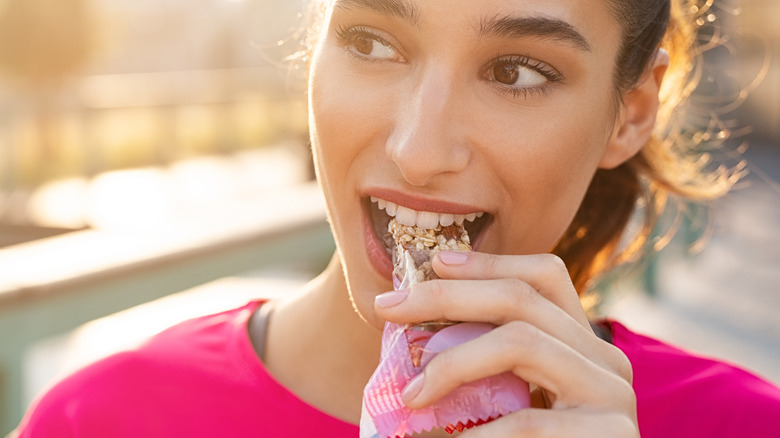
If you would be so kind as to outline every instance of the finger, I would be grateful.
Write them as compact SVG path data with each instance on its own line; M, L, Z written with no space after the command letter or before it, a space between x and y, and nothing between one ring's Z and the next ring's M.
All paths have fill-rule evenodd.
M576 349L580 353L614 369L616 365L613 360L600 360L609 357L610 347L594 335L589 325L584 327L568 313L541 295L527 283L514 279L501 279L497 280L435 280L414 285L411 290L393 292L377 297L375 309L379 317L401 324L412 324L424 321L433 321L440 320L486 322L499 326L514 321L525 321Z
M525 438L557 438L561 437L600 438L606 437L617 438L637 438L639 434L636 421L630 413L613 412L607 413L596 413L584 410L572 410L562 411L539 409L523 409L480 426L466 430L459 436L463 438L496 438L521 436Z
M434 269L441 278L452 279L486 279L515 278L526 282L541 295L563 309L584 327L589 328L589 324L584 312L578 295L565 264L560 258L552 254L518 255L497 255L475 252L457 253L452 257L453 253L443 252L436 256L433 262Z
M553 408L570 408L583 405L608 407L617 402L622 404L633 397L633 390L627 382L618 376L589 360L568 345L527 323L516 321L500 327L478 338L441 352L428 363L422 374L422 382L415 382L415 392L405 393L405 401L409 407L415 409L430 405L463 384L506 372L511 372L523 379L544 388L552 396Z

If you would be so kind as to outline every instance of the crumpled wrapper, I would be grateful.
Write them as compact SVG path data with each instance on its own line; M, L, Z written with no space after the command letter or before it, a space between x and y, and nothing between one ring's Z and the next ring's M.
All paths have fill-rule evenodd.
M477 337L493 329L494 325L483 323L459 323L448 321L435 321L412 325L400 325L387 322L383 331L380 363L365 389L360 428L360 438L388 438L403 437L425 431L444 429L450 433L479 425L516 411L530 406L529 385L512 373L504 373L462 385L433 405L417 410L407 409L401 398L401 393L410 380L421 373L429 361L439 352ZM395 253L394 289L404 289L418 282L437 278L429 264L436 251L399 248Z

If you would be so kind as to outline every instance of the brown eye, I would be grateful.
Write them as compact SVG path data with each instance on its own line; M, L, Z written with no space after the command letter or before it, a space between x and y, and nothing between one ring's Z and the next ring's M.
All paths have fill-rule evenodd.
M374 41L368 38L363 37L359 36L355 38L354 45L354 49L359 53L365 55L371 55L374 45Z
M493 76L496 81L508 85L514 85L517 81L520 74L518 65L512 63L506 62L498 62L493 68Z
M549 83L560 81L561 75L557 71L547 64L524 56L507 56L496 60L490 63L485 72L485 78L506 90L513 90L513 92L520 92L527 94L528 90L536 89L540 89Z
M401 61L402 58L397 51L394 45L376 31L357 26L350 28L338 29L336 35L343 45L352 54L364 60L377 61Z

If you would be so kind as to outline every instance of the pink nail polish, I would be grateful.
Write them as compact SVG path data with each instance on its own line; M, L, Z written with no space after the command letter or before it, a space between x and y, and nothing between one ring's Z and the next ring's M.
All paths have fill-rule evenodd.
M398 290L384 293L376 296L375 299L375 304L380 307L387 308L393 307L400 304L407 298L409 294L409 290Z
M468 255L466 252L442 251L439 253L439 257L442 262L447 265L463 265L467 261Z

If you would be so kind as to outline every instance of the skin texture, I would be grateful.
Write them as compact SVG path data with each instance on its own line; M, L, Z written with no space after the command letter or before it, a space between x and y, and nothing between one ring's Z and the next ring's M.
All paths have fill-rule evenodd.
M409 0L398 3L341 1L330 9L312 58L309 90L312 143L318 177L324 191L338 251L328 269L299 295L277 303L269 329L266 360L271 372L304 400L337 417L358 422L362 389L377 364L380 334L385 320L401 323L440 319L492 322L498 329L437 356L405 395L410 408L429 405L463 382L510 370L543 390L536 397L538 408L521 411L467 432L462 436L505 436L638 437L630 364L621 352L593 335L563 261L548 254L575 214L594 172L600 167L614 167L633 156L647 140L654 121L665 58L659 55L652 70L617 108L610 78L619 42L619 28L602 3L561 0L515 1ZM486 212L492 220L476 239L474 252L465 257L436 258L434 268L442 279L376 298L393 287L389 277L377 264L367 197L392 197L394 202L420 210L448 213ZM505 26L531 19L551 25L544 35L526 31L543 26Z

